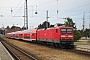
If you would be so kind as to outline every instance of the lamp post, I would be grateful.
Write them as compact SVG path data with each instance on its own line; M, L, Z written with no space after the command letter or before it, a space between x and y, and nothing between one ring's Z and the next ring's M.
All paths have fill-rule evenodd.
M48 11L47 9L46 18L46 25L45 29L47 29L49 27L48 24L48 17L49 19L48 15Z
M4 26L2 23L3 29L2 27L3 33L4 36L4 29L5 31Z
M90 40L90 11L89 13L89 42Z

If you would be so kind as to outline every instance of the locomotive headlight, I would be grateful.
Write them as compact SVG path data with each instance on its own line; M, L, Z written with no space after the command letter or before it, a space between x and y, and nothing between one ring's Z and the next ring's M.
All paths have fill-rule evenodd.
M67 37L65 35L61 35L61 37Z
M69 36L67 37L72 38L74 36Z

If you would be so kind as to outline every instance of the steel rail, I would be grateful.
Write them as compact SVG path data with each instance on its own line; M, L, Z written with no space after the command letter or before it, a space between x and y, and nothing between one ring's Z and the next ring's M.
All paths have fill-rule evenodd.
M0 40L1 42L4 46L9 52L16 60L20 60L18 56L12 51L3 43L1 37Z
M25 51L18 47L4 40L0 40L3 41L8 44L22 53L29 57L30 57L30 59L34 60L38 60L38 59L34 57ZM17 56L17 55L10 50L6 45L5 46L3 42L2 41L3 44L10 52L14 57L16 60L22 60L18 57Z

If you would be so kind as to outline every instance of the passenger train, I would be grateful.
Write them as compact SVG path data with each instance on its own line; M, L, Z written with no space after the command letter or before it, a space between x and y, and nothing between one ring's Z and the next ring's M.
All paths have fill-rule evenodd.
M54 27L45 29L37 29L27 30L19 31L8 33L5 34L6 37L9 38L19 39L24 40L37 42L38 44L38 42L46 44L54 44L52 45L63 47L61 46L66 47L72 47L74 44L74 32L72 27L62 26L56 26L58 27Z

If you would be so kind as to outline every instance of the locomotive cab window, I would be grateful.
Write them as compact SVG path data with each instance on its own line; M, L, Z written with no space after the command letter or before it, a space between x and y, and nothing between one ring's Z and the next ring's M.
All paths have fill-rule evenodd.
M66 33L66 29L61 29L62 34L63 33Z
M72 33L72 29L67 29L67 33Z
M56 33L58 33L58 29L56 29Z

